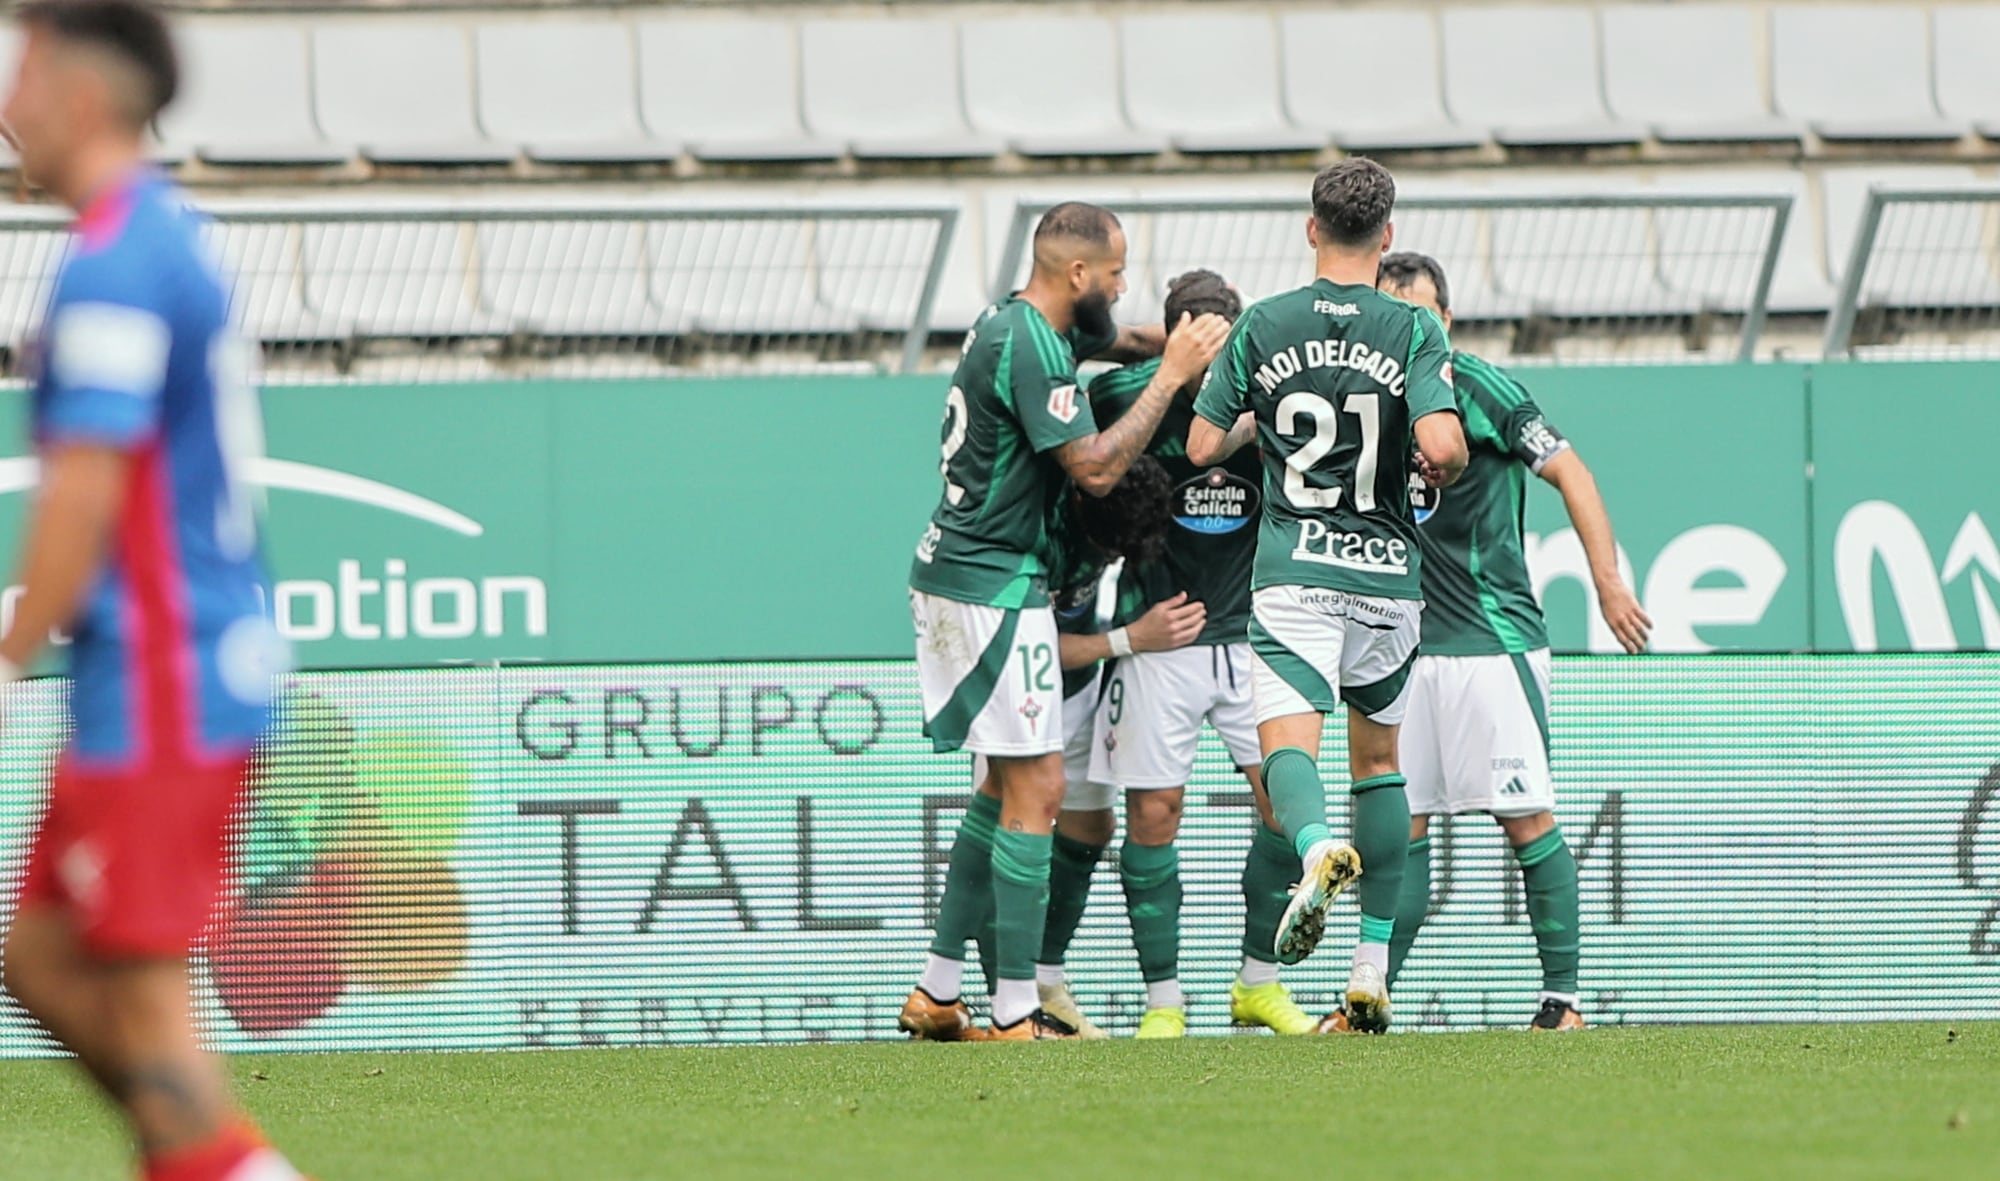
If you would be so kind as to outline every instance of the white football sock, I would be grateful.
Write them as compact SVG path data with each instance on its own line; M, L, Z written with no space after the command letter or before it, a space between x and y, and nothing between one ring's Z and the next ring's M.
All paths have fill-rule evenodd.
M938 1001L948 1003L959 999L961 995L964 966L963 961L950 959L933 953L927 953L926 962L919 981L919 986Z
M1278 982L1280 966L1276 963L1262 961L1245 956L1239 975L1239 981L1247 988Z
M998 987L992 1002L992 1016L995 1027L1012 1025L1036 1011L1040 1006L1036 982L1032 980L1015 980L1002 978L998 982Z
M1039 985L1053 987L1065 983L1065 974L1063 965L1041 964L1036 964L1036 980Z
M1180 1009L1185 1007L1184 993L1177 979L1170 979L1146 984L1148 1010L1166 1008Z
M1544 990L1540 993L1539 1001L1556 1000L1568 1005L1570 1008L1580 1010L1580 997L1574 994L1563 994Z
M1357 945L1354 956L1354 964L1370 964L1386 976L1388 963L1388 945L1383 943L1362 943Z

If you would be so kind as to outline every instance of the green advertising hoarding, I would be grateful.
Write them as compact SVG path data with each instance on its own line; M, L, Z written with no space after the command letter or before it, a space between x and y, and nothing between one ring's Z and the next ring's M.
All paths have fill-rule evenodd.
M266 490L276 613L306 667L381 667L508 659L576 661L736 658L903 657L910 647L904 586L911 552L938 494L937 453L944 378L924 376L278 388L265 392L269 457L252 470ZM1655 619L1658 652L1979 649L2000 646L2000 557L1984 522L2000 513L2000 483L1981 479L1976 447L2000 433L2000 399L1986 396L2000 366L1777 365L1521 369L1518 375L1598 475L1634 586ZM1597 616L1580 548L1556 492L1534 481L1528 510L1529 548L1558 651L1610 651L1614 645ZM0 551L16 547L31 465L0 460ZM22 455L18 394L3 436Z
M223 908L198 977L201 1013L216 1043L231 1050L450 1049L886 1038L923 957L947 850L969 787L968 759L933 755L919 736L914 668L907 660L405 670L301 674L287 696L280 730L263 756L244 823L240 883ZM1552 719L1560 819L1581 864L1585 1007L1594 1023L1990 1018L2000 983L2000 657L1986 653L1860 656L1565 657L1556 662ZM1434 837L1434 912L1398 989L1398 1021L1410 1029L1521 1025L1534 1011L1539 976L1515 873L1490 820L1466 816ZM1253 817L1244 784L1211 734L1204 738L1179 845L1186 893L1181 960L1194 1033L1223 1034L1242 927L1239 875ZM8 690L9 741L0 751L0 881L17 876L47 757L61 738L60 682L44 679ZM1083 1005L1112 1029L1130 1031L1143 998L1113 863L1102 867L1069 966ZM1286 975L1308 1008L1330 1007L1342 984L1357 912L1343 900L1324 953ZM0 999L0 1057L51 1052L18 1011ZM1346 764L1335 726L1324 762L1330 777Z

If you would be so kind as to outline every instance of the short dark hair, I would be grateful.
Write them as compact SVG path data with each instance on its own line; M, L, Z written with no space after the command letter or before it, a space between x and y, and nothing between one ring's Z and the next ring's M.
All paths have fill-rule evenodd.
M1341 246L1364 247L1378 239L1391 218L1396 196L1395 180L1385 168L1371 160L1357 157L1343 160L1327 167L1316 175L1312 188L1313 215L1321 234Z
M1196 317L1210 313L1221 315L1226 320L1234 322L1242 313L1241 295L1213 270L1197 269L1178 276L1169 282L1165 299L1165 326L1170 333L1184 314Z
M1378 266L1377 286L1388 285L1396 289L1407 290L1420 278L1428 278L1434 288L1439 311L1450 310L1449 289L1444 271L1436 259L1418 252L1404 251L1385 255Z
M27 27L41 29L73 44L84 45L113 53L139 71L147 85L141 109L130 112L143 125L172 103L179 89L180 74L178 57L167 21L156 6L143 0L34 0L21 8L18 20Z
M1078 201L1059 203L1046 211L1038 223L1034 235L1036 244L1053 238L1070 238L1100 247L1109 246L1111 233L1119 228L1119 221L1111 211L1100 206Z

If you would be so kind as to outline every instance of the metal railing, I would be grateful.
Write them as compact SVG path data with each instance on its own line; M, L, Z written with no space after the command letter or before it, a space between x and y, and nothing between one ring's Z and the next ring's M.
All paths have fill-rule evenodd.
M2000 186L1989 183L1942 187L1872 186L1867 194L1828 323L1823 350L1827 357L1944 358L2000 356Z
M1433 255L1447 271L1455 318L1475 331L1507 332L1516 358L1654 360L1692 355L1724 360L1752 358L1765 319L1769 292L1793 199L1787 194L1675 194L1545 195L1540 194L1407 195L1397 202L1395 247ZM1109 201L1126 228L1130 286L1120 317L1137 320L1157 317L1166 282L1195 266L1216 269L1254 299L1309 282L1313 263L1305 237L1306 205L1302 199L1214 198ZM1054 201L1023 201L1014 210L992 294L998 299L1025 280L1032 227ZM1732 329L1735 342L1713 346L1709 338Z
M212 236L242 329L263 345L267 381L324 380L330 374L411 381L510 374L620 376L839 368L909 371L919 365L958 212L957 203L741 205L640 202L402 202L214 204ZM22 341L38 318L64 246L66 218L52 209L0 210L0 341Z

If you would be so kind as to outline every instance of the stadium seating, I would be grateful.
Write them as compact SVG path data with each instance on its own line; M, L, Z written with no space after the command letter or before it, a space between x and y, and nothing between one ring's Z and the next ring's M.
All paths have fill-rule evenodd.
M1328 136L1339 147L1354 152L1477 148L1485 142L1485 132L1452 122L1442 106L1435 19L1427 12L1372 10L1285 13L1279 18L1285 105L1292 123ZM1338 53L1338 71L1325 67L1329 47L1396 44L1397 54Z
M1325 136L1291 126L1281 106L1275 23L1265 14L1179 14L1126 17L1121 27L1121 63L1128 114L1139 128L1168 136L1175 147L1185 153L1305 151L1324 147ZM1191 84L1194 79L1217 79L1218 85Z
M1774 115L1765 97L1758 41L1760 15L1734 5L1694 6L1616 5L1600 11L1605 56L1604 79L1608 107L1616 118L1645 126L1662 143L1746 143L1799 141L1805 130L1803 122ZM1689 62L1700 61L1699 85L1690 85Z
M669 162L679 154L680 147L669 139L648 137L639 122L634 53L630 32L622 25L604 22L553 22L487 24L477 29L476 53L479 121L483 130L503 140L522 144L528 160L560 164Z
M1001 139L972 131L963 119L956 26L945 20L886 18L807 21L802 27L801 74L806 123L817 133L844 142L857 159L964 159L996 156L1004 146Z
M1120 5L1111 17L1081 4L1048 5L1029 14L979 3L870 16L732 7L695 15L601 10L547 19L508 14L194 17L185 22L191 80L183 106L163 121L159 157L218 169L381 164L402 167L663 165L686 153L700 166L758 164L781 169L850 159L877 169L941 159L1006 171L1013 161L1155 158L1170 168L1197 167L1191 158L1348 150L1521 156L1586 147L1700 146L1712 152L1794 145L1810 156L1849 144L1920 144L1981 160L2000 156L2000 72L1987 67L2000 43L2000 4L1660 4L1624 3L1516 5L1447 0L1417 8Z
M1960 138L1966 128L1938 113L1932 94L1927 14L1923 9L1898 5L1783 6L1773 11L1773 85L1777 108L1784 114L1806 120L1821 138L1832 141L1945 141Z
M472 39L465 27L456 23L399 21L395 24L360 22L321 25L312 31L312 70L319 127L332 138L358 144L363 155L377 164L443 166L508 164L518 155L518 147L489 138L480 128L475 108Z
M1117 70L1106 67L1118 60L1117 30L1112 21L1090 17L1011 17L968 20L960 25L960 46L967 113L975 129L1004 138L1014 151L1026 157L1127 156L1158 154L1169 146L1168 136L1134 130L1125 120Z
M652 135L686 142L694 157L716 163L806 163L838 159L845 147L834 140L809 135L801 121L795 27L789 22L765 19L716 19L712 20L650 20L638 24L640 104L645 125Z

